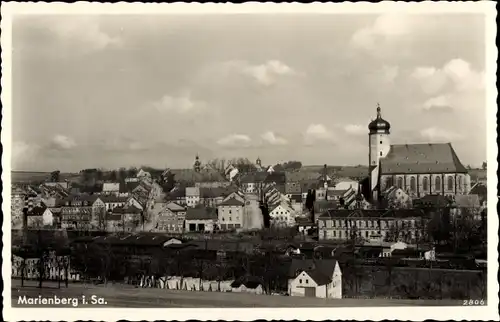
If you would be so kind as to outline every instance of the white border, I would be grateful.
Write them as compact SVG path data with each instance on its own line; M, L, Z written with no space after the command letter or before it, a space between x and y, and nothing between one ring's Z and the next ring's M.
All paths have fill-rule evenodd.
M496 30L496 14L495 3L490 1L472 2L425 2L421 3L385 2L380 3L302 4L249 3L243 4L156 4L128 3L106 4L79 2L74 4L58 3L3 3L2 8L1 36L2 54L2 96L3 114L1 139L3 147L2 163L3 201L2 209L4 214L10 213L11 125L11 40L12 16L17 14L201 14L267 13L294 14L304 13L325 14L367 13L371 14L384 13L480 13L486 16L487 55L486 59L487 95L487 122L488 204L489 208L488 227L488 306L478 307L433 307L329 308L300 309L296 308L194 309L131 309L123 308L89 309L75 308L56 311L52 308L11 308L11 299L10 278L4 279L4 316L6 320L30 320L35 317L39 320L53 320L57 313L57 318L70 321L79 320L154 320L168 317L169 320L185 320L189 319L208 320L227 320L284 319L315 320L334 319L381 320L385 319L416 320L434 319L439 320L498 320L498 284L497 280L498 264L498 218L496 214L497 196L497 160L498 148L496 142L496 63L498 52L495 44ZM3 262L2 271L4 277L11 275L10 266L11 250L9 246L2 249ZM10 246L10 221L7 216L3 224L3 244Z

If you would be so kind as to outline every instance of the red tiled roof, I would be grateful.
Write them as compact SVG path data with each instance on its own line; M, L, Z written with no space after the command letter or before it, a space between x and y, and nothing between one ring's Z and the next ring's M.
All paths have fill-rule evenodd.
M387 156L381 160L381 174L387 174L410 173L467 173L466 169L460 161L453 148L450 143L440 144L418 144L396 145L392 145Z

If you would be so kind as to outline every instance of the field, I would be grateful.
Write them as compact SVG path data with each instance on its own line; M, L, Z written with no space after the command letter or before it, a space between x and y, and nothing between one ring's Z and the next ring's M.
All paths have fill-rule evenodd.
M70 283L68 289L63 286L58 290L56 282L47 282L43 284L47 287L41 290L37 288L34 281L25 282L26 287L20 287L20 280L12 280L12 307L20 307L31 306L24 304L18 304L19 297L37 297L41 295L45 297L76 297L81 299L83 294L87 300L93 295L104 300L107 304L91 304L89 300L87 304L82 307L150 307L162 308L203 307L207 308L224 307L228 308L247 307L369 307L392 306L450 306L463 304L458 300L404 300L382 299L343 299L339 300L297 297L258 295L235 293L203 292L135 288L127 285L117 285L99 286ZM71 304L65 306L71 307Z

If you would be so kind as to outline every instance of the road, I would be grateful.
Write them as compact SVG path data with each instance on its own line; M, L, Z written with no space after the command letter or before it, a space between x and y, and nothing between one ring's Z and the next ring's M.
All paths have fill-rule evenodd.
M135 288L127 285L97 285L69 284L68 289L63 284L59 290L56 283L47 282L43 284L47 286L41 290L36 287L36 283L32 281L25 283L26 287L20 287L20 280L12 280L12 307L71 307L72 303L64 305L45 305L37 304L33 305L18 303L19 298L36 298L40 295L44 298L65 298L78 299L77 307L97 307L168 308L209 308L224 307L228 308L249 307L352 307L409 306L442 306L461 305L461 301L447 300L438 301L426 300L366 299L340 299L342 300L296 297L259 295L236 293L204 292L182 291L175 290ZM100 298L102 303L91 303L92 296L96 299ZM86 298L87 304L82 304L82 296Z

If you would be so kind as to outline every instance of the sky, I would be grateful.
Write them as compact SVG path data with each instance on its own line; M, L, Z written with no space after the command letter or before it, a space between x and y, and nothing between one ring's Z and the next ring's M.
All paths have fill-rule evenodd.
M13 170L40 171L76 171L86 168L111 168L147 165L157 167L190 168L197 152L202 162L214 158L246 157L253 161L260 156L264 165L296 159L305 164L355 165L368 163L368 124L376 115L377 102L381 106L383 118L391 122L391 143L451 142L463 163L478 166L486 159L485 54L485 27L482 15L465 14L429 15L290 14L286 15L223 15L49 16L16 16L13 21L12 102Z

